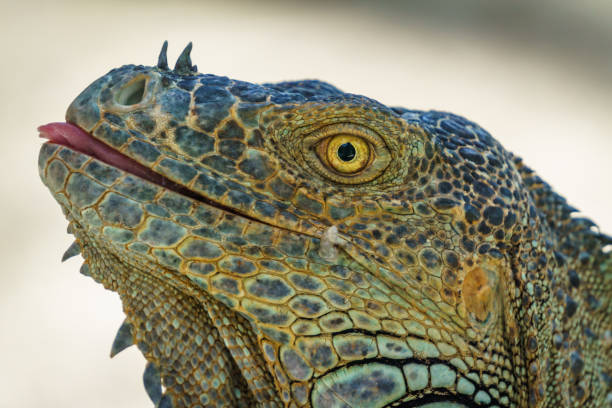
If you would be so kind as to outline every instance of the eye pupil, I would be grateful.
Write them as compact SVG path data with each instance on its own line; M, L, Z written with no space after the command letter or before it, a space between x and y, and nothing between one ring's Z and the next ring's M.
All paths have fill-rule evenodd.
M353 160L356 154L356 152L355 148L352 143L344 143L338 147L338 152L337 150L338 157L342 160L346 162Z

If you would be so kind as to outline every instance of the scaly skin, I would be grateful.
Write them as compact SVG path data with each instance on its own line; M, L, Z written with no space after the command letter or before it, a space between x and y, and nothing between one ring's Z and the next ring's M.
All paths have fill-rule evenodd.
M86 263L82 271L120 295L127 319L113 352L132 342L138 345L149 363L147 389L158 406L427 407L489 406L540 407L599 407L612 405L612 273L611 238L597 232L589 220L570 217L575 209L475 123L450 113L390 108L365 97L344 93L319 80L258 85L195 72L186 49L173 71L167 68L164 49L157 67L127 65L109 72L86 89L69 107L66 119L98 140L166 178L154 184L60 143L44 143L38 160L41 177L63 209ZM324 150L339 133L363 142L369 152L364 168L350 174L334 168ZM166 389L161 397L158 375Z

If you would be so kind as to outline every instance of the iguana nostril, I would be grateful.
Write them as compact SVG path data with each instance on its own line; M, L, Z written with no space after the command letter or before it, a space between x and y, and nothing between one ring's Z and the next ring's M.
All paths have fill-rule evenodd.
M128 83L116 94L115 101L119 104L124 106L128 106L135 105L141 102L143 98L145 89L146 88L147 80L144 76L139 78Z

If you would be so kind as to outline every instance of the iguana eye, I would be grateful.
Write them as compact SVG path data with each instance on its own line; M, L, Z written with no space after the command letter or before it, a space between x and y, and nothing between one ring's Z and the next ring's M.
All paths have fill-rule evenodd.
M382 138L375 132L363 126L349 123L340 123L327 126L314 131L304 138L303 153L308 163L317 171L327 178L342 184L358 184L370 181L379 176L390 162L390 154Z
M321 143L326 152L327 161L333 169L341 173L348 174L352 174L363 170L370 160L371 153L371 149L367 141L355 136L347 135L338 135L326 140L327 143Z

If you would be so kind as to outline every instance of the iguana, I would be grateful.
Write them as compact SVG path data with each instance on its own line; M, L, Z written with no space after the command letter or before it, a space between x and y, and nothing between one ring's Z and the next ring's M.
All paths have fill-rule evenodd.
M157 407L593 407L612 406L612 238L600 232L591 220L574 216L577 210L476 123L450 113L389 107L366 97L343 92L326 82L308 80L259 85L198 72L190 60L191 42L169 69L165 42L155 67L127 65L114 69L88 86L69 106L65 123L53 123L38 128L45 142L38 155L40 176L62 208L76 239L63 258L81 253L85 261L80 271L120 295L126 319L113 343L111 356L135 343L148 361L144 377L146 390Z

